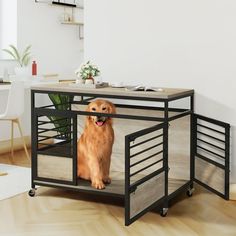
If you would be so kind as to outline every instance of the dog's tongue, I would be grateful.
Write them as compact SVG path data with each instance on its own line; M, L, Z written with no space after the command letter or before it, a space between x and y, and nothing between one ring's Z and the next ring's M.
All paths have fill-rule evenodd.
M99 121L95 123L99 126L102 126L104 122L103 121Z

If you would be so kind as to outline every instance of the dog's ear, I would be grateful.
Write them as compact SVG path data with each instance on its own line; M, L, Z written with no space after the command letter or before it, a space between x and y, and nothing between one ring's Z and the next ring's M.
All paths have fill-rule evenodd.
M112 102L108 101L107 100L109 113L116 114L116 110L115 106Z

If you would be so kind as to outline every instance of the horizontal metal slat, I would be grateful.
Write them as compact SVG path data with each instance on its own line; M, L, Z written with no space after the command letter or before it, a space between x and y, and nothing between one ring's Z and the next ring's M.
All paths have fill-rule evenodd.
M221 131L214 129L210 127L208 127L204 125L197 123L197 126L199 126L207 129L218 133L221 134L225 135L225 133Z
M132 167L141 163L149 159L162 153L163 153L163 150L160 151L145 158L139 161L134 163L131 165L129 166Z
M145 152L150 150L163 144L163 142L160 143L145 149L130 156L130 158L132 158Z
M197 140L204 143L216 148L220 150L225 151L225 149L211 143L206 141L199 138L197 138Z
M219 154L209 150L198 145L197 144L197 148L199 148L207 152L212 154L213 155L214 155L223 159L225 159L225 157Z
M141 172L146 169L147 169L156 164L157 164L163 160L164 159L161 159L157 161L148 165L149 166L146 166L139 170L131 174L130 173L130 177L131 177Z
M133 148L137 146L141 145L145 143L153 140L163 136L163 132L162 134L158 135L143 141L138 143L131 146L129 147L132 148Z
M225 141L210 135L202 132L201 131L197 131L197 133L201 134L208 137L223 143L225 143Z

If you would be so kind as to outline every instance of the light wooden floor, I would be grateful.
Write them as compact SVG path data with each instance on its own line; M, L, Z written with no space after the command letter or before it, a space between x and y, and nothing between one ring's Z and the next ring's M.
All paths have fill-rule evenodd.
M3 236L55 236L88 236L103 236L110 235L115 236L132 235L137 236L141 235L150 236L186 235L190 236L195 235L207 235L211 236L236 235L236 201L225 201L197 186L193 197L189 198L183 195L172 206L169 210L167 217L163 218L156 212L152 212L148 213L129 227L124 227L124 211L121 200L106 197L96 196L63 190L40 187L37 191L36 197L32 198L28 197L27 193L22 194L7 200L0 201L0 235ZM29 166L23 151L18 151L15 155L15 164L22 166ZM0 163L10 164L9 154L0 155Z

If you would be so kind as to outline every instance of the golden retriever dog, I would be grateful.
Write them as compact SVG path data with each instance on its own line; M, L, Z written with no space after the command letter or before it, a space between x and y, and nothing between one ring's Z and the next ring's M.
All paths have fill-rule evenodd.
M77 171L78 177L91 181L92 186L97 189L105 189L105 184L109 184L111 182L111 178L109 176L110 164L111 160L112 148L114 141L114 132L112 126L112 120L110 117L98 116L87 116L86 119L84 131L80 138L78 142L78 162ZM115 106L111 102L101 99L97 99L89 104L86 110L90 112L107 113L116 113Z

